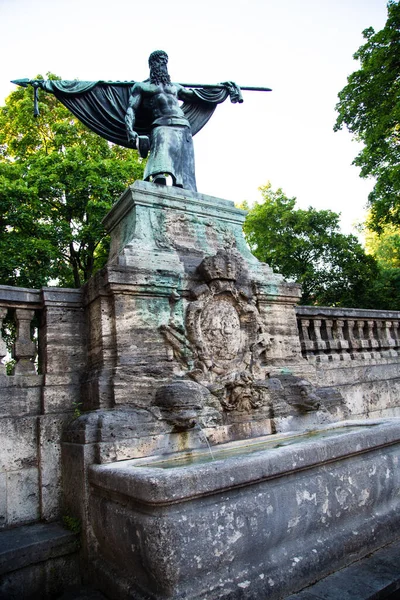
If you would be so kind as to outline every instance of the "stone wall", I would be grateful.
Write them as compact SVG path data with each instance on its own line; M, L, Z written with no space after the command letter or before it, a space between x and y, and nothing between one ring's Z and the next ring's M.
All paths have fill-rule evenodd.
M0 367L0 529L41 520L53 520L62 517L61 498L61 438L63 429L84 409L115 407L115 400L110 392L111 378L116 357L112 341L115 334L111 305L114 299L93 292L93 282L88 294L93 298L90 311L84 309L83 291L49 288L33 290L0 286L0 321L10 320L16 324L16 337L12 353L15 363L13 374L7 376L4 364ZM350 416L354 418L400 416L399 335L400 313L393 312L297 306L296 311L302 355L296 365L298 371L301 364L307 377L314 373L316 383L322 387L337 387L345 399ZM268 307L260 308L270 312L271 336L280 336L279 313L276 302L273 307L277 315ZM4 362L7 352L4 341L0 338L0 356ZM102 341L101 353L96 342L96 330ZM273 369L284 368L284 357L281 366L275 358ZM85 315L90 313L92 321L87 324ZM289 355L285 349L281 356Z
M36 290L0 286L0 320L6 327L8 322L15 331L15 342L9 354L4 339L0 339L0 358L4 360L14 359L15 363L12 374L7 375L4 363L0 367L0 529L7 528L40 520L53 520L60 517L61 481L60 457L62 452L60 443L62 428L74 417L74 411L79 409L81 380L85 362L83 309L80 290L48 288Z

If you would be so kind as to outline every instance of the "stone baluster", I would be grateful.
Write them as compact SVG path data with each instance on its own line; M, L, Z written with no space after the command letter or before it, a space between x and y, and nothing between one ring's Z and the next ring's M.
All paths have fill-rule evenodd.
M301 336L303 341L310 341L309 330L310 321L307 319L300 319Z
M355 323L356 336L358 340L363 341L364 339L364 321L361 320L357 320Z
M332 328L333 326L333 320L326 319L325 321L326 333L328 342L329 341L333 340Z
M359 350L359 358L366 359L370 358L369 352L367 351L369 347L369 343L367 339L365 339L364 331L365 321L363 320L357 320L354 327L356 340Z
M376 325L377 339L379 344L380 354L381 356L385 356L385 343L383 329L383 322L379 320L376 321Z
M335 320L333 330L334 338L340 341L344 340L344 332L343 334L344 321L342 320Z
M399 325L400 325L399 321L395 320L394 322L393 320L393 332L395 343L395 348L397 352L398 355L400 355L400 348L399 329Z
M350 343L350 347L354 346L355 339L354 334L354 329L355 321L353 320L346 320L346 325L345 332L346 338Z
M2 361L7 354L7 349L6 344L2 337L2 329L3 321L7 314L7 308L3 307L0 307L0 375L5 375L6 373L6 368Z
M346 323L346 328L345 330L347 334L347 338L349 342L350 350L350 355L352 359L355 359L359 357L357 355L359 348L358 340L357 340L354 334L355 325L355 321L353 320L347 320Z
M310 325L310 320L301 318L300 321L301 342L302 354L307 358L314 357L314 344L310 337L309 329Z
M375 321L371 320L367 320L368 332L368 342L370 350L370 354L372 358L376 359L380 357L380 353L376 350L379 348L379 342L376 337L374 329Z
M385 347L385 355L389 357L390 356L397 356L397 352L394 350L395 342L391 332L392 328L392 321L383 321L383 335Z
M326 353L327 347L326 341L322 339L321 332L322 320L318 319L313 319L314 335L314 346L317 356L317 361L320 362L330 360Z
M14 370L14 374L26 374L35 373L35 366L34 361L36 353L36 344L31 338L31 323L34 317L35 313L33 310L23 309L16 309L16 320L17 326L16 339L14 345L13 357L17 360Z
M330 351L329 358L332 360L340 360L340 350L338 345L338 341L334 337L333 329L334 321L329 319L325 320L326 335L327 339L326 344Z
M337 340L337 346L340 353L340 360L350 360L351 357L348 351L349 347L349 342L345 339L344 334L344 320L339 319L334 322L333 331L334 339Z
M318 319L314 319L316 320L313 320L314 334L315 341L319 342L322 341L321 332L321 327L322 321Z

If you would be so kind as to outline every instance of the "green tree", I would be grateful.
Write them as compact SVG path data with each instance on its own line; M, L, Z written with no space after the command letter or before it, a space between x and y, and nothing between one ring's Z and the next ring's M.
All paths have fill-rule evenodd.
M108 249L108 239L101 222L113 203L128 185L143 175L143 164L135 152L109 143L81 124L53 95L43 93L40 97L40 116L35 118L33 114L32 89L19 88L9 96L0 111L0 284L40 287L55 278L60 285L78 287L105 263Z
M363 148L352 163L361 168L360 177L376 177L376 183L369 197L371 208L370 226L378 232L387 223L400 224L400 40L400 2L390 1L388 5L388 19L383 29L376 33L372 27L362 31L366 41L354 55L354 59L359 60L360 68L348 77L348 83L339 94L339 102L336 107L338 116L334 129L338 130L345 126L354 134L356 139L363 143Z
M367 255L355 236L342 234L339 229L339 215L329 210L317 210L311 207L306 210L295 208L296 202L295 198L288 198L281 189L273 191L270 183L260 188L263 201L255 205L249 212L245 222L244 229L247 241L256 257L270 265L275 272L279 272L287 279L301 283L303 293L301 303L308 304L372 308L374 303L370 291L372 281L377 277L378 269L375 259Z
M367 228L364 228L366 252L374 256L381 267L387 269L396 268L400 269L400 228L392 224L387 224L378 235L378 233Z
M365 241L366 251L376 259L379 267L379 275L373 283L373 287L375 299L375 308L389 309L394 310L400 310L400 227L390 224L384 226L379 234L367 228L364 228Z

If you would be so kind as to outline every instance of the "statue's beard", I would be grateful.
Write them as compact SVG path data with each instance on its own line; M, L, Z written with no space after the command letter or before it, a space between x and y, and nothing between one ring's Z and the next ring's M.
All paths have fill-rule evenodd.
M150 71L150 82L154 84L167 84L172 83L167 69L167 65L158 62L154 62L151 66Z

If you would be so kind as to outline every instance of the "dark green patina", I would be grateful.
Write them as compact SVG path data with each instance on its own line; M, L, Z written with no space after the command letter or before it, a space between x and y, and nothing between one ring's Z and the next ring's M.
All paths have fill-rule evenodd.
M241 88L232 82L225 82L216 86L210 85L171 83L167 68L168 57L164 51L155 51L149 56L150 78L142 82L128 81L77 81L55 80L32 80L26 79L14 80L13 83L25 87L32 85L35 91L35 114L38 115L38 90L42 89L53 94L82 122L92 130L109 141L119 145L139 150L142 157L147 157L150 149L150 155L146 166L145 179L161 184L166 182L165 176L170 175L175 186L196 191L194 160L192 137L208 122L215 110L217 104L224 102L229 96L233 103L243 103L241 89L270 92L269 88Z

